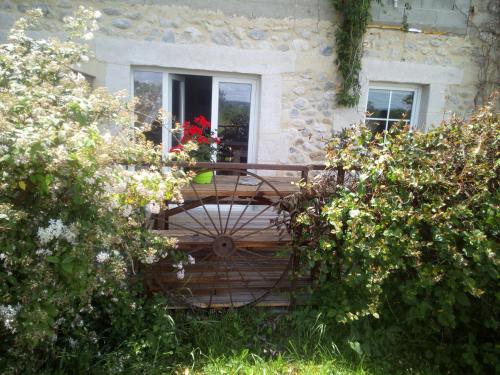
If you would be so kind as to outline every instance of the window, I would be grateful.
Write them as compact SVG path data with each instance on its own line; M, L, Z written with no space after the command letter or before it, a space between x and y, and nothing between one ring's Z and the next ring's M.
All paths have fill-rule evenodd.
M418 88L398 87L370 86L368 95L366 125L375 132L381 132L389 130L395 123L402 122L414 126L416 122L419 92Z
M243 77L230 74L213 74L195 71L151 69L145 68L137 68L132 71L132 90L137 100L136 109L137 122L142 124L146 123L152 127L145 134L147 139L158 145L162 145L163 150L166 155L170 148L178 142L179 134L172 134L171 128L178 122L191 121L199 115L205 116L211 123L213 132L224 139L217 161L245 163L243 162L254 162L256 158L256 117L257 79L253 77ZM160 110L164 110L163 120L160 115Z
M133 77L134 81L134 94L138 101L135 109L138 125L145 124L149 124L152 128L145 133L146 138L156 144L161 144L162 140L162 125L160 119L160 110L162 106L162 74L158 72L140 71L135 71Z

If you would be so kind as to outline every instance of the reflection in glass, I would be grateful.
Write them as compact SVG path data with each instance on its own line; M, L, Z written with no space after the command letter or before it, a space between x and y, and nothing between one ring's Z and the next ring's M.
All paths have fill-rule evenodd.
M247 162L248 152L249 127L251 103L252 85L245 83L221 82L219 85L219 102L218 125L218 136L222 138L222 146L218 157L218 161L243 163Z
M136 117L136 125L139 126L146 124L151 125L151 129L145 133L146 138L156 144L161 144L162 140L162 125L159 119L158 115L162 105L162 73L158 72L136 71L134 73L134 96L139 99L135 107Z
M410 90L373 89L369 89L367 111L366 125L375 133L389 130L395 124L400 123L403 125L410 123L414 101L415 92Z
M379 133L384 131L386 126L386 120L370 120L366 121L366 126L374 133Z
M392 119L409 119L411 116L411 109L412 111L414 93L411 91L404 91L394 90L392 93L389 118Z
M181 82L177 80L173 79L172 82L172 97L171 120L171 129L175 129L176 123L180 123L182 121L181 116ZM173 133L171 139L171 146L175 146L179 144L178 136L173 136L178 133Z
M391 129L394 126L404 127L409 124L409 121L405 120L399 120L395 121L389 121L388 123L387 130Z
M369 94L367 107L367 111L370 117L377 118L387 118L388 111L389 105L390 94L390 90L369 89Z

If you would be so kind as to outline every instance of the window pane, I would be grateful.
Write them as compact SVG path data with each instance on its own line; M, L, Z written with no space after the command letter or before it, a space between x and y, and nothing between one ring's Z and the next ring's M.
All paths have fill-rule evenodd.
M174 126L176 122L180 122L181 110L181 82L177 80L172 80L172 106L171 113L172 119L172 123Z
M137 121L137 125L147 124L151 124L151 130L145 133L147 139L157 144L161 144L162 140L162 125L158 118L158 114L162 104L162 72L156 72L136 71L134 74L134 96L139 99L135 108Z
M366 121L366 126L375 133L383 132L385 129L386 121L380 120L370 120Z
M380 118L387 118L389 104L390 90L370 89L368 99L367 110L369 117Z
M400 119L404 118L406 119L410 119L411 113L414 97L414 91L407 91L393 90L392 93L390 113L389 118L394 119Z
M220 82L219 87L219 103L218 126L218 135L223 137L222 144L223 145L219 161L234 162L247 162L248 146L249 128L251 101L252 85L246 83Z
M181 82L177 80L173 79L172 82L172 108L170 109L171 117L171 128L175 129L177 123L181 123ZM181 135L177 132L171 132L171 143L172 147L179 145L179 140Z
M402 121L389 121L388 124L388 130L392 128L394 126L404 127L409 124L409 121L404 120Z

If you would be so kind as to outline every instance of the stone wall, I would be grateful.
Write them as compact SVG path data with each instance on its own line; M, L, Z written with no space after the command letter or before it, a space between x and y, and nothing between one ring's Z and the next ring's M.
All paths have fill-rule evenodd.
M367 68L362 75L362 98L357 108L348 109L335 107L335 94L339 80L334 62L335 58L334 38L335 15L325 18L324 13L306 12L307 7L301 9L300 17L258 17L251 15L231 15L227 12L203 9L193 0L193 7L165 4L173 1L76 1L62 0L39 2L0 1L0 37L4 38L7 30L15 19L33 5L41 8L47 16L35 33L60 34L62 18L71 13L72 9L83 3L101 11L100 29L94 43L96 60L83 69L96 77L96 82L114 89L129 87L130 66L138 63L163 67L192 68L209 70L256 75L261 79L261 92L257 155L257 162L300 163L323 161L323 140L336 130L363 119L369 81L407 82L422 85L428 102L422 103L425 112L423 128L440 121L452 112L464 116L470 113L476 91L477 71L475 57L478 53L477 46L469 36L449 34L406 33L374 26L369 29L365 41L365 60ZM311 8L317 10L316 1L310 0ZM143 51L140 57L133 55L134 51ZM148 53L156 56L148 63ZM300 2L302 8L307 4L306 0ZM179 54L189 56L184 61Z

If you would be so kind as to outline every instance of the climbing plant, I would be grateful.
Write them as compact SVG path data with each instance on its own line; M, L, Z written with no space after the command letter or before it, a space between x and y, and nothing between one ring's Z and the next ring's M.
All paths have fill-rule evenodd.
M336 62L339 72L342 77L342 82L339 90L337 94L337 103L343 106L352 107L359 103L360 89L359 76L362 66L361 60L363 52L363 37L366 31L370 17L371 2L375 0L331 0L336 11L340 14L341 20L340 25L335 34L337 58Z

